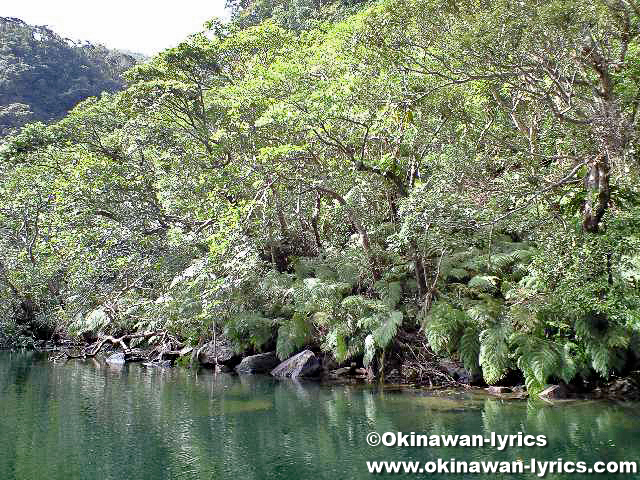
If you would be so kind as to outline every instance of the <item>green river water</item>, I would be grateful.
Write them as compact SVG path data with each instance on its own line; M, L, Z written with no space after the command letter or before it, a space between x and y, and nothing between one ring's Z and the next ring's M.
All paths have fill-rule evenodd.
M522 400L505 401L491 396L462 393L434 396L425 392L381 390L371 386L343 386L276 380L266 376L236 376L181 369L150 369L135 364L116 369L98 361L76 361L54 364L39 354L0 352L0 480L46 480L227 479L241 480L284 479L358 479L388 476L368 474L366 462L380 460L432 461L439 458L471 461L494 460L537 460L606 461L640 461L640 405L585 401L550 404ZM547 447L476 448L367 446L366 435L372 431L430 434L546 434ZM537 478L533 475L398 474L389 478ZM544 478L640 478L640 475L548 475Z

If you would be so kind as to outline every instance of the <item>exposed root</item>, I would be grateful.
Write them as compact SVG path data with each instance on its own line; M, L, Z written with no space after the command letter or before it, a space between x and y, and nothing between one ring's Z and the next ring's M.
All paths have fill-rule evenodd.
M395 344L395 348L387 362L385 376L387 383L396 381L434 388L469 387L459 382L449 374L444 371L437 356L430 349L424 335L420 332L415 333L399 332Z

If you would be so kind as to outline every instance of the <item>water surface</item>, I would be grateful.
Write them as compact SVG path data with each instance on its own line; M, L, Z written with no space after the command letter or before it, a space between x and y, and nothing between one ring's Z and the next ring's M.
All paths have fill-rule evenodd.
M117 368L92 360L53 364L39 354L0 352L0 480L234 479L239 480L288 479L358 479L380 477L367 473L366 460L418 460L423 462L439 458L465 460L563 459L588 461L640 460L640 405L597 402L571 402L552 405L465 394L434 396L419 392L382 391L368 386L332 386L276 380L265 376L235 376L177 369L149 369L136 364ZM549 446L542 448L509 448L501 452L491 448L419 448L368 446L365 438L370 431L396 431L429 434L514 434L518 432L547 435ZM475 475L426 475L432 478L479 478ZM550 474L545 478L583 478ZM530 475L503 478L536 478ZM616 478L635 478L630 474Z

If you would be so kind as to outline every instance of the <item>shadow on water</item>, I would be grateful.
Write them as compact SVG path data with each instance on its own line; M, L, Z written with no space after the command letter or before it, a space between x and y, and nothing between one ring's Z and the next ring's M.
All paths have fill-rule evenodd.
M324 386L311 382L281 381L265 376L232 376L176 369L149 369L135 364L115 367L93 360L53 364L33 354L0 352L0 476L3 480L40 478L57 479L306 479L369 478L366 460L411 460L424 462L437 459L478 460L557 459L593 461L635 460L639 455L640 407L635 404L613 404L586 401L552 405L523 401L505 401L490 396L459 393L441 397L423 392L383 391L367 386ZM548 439L548 447L494 449L490 448L369 447L365 440L369 431L429 434L545 434ZM545 478L566 478L552 473ZM439 478L467 478L461 475Z

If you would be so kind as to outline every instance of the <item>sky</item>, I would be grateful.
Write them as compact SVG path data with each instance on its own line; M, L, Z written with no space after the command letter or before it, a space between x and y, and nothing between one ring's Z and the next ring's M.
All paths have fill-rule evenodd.
M172 2L160 0L111 0L98 2L89 0L0 0L0 17L16 17L31 25L46 25L61 36L76 40L87 40L93 43L100 43L110 48L124 49L149 55L176 45L190 34L201 30L204 22L214 17L225 17L224 4L226 0L180 0Z

